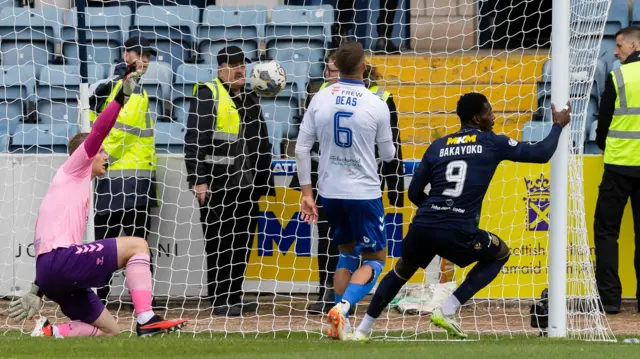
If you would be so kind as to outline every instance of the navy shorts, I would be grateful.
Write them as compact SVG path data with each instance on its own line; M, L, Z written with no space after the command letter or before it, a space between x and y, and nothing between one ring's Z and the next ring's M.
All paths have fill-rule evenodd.
M384 220L384 210L381 198L370 200L334 199L321 197L322 206L328 222L333 232L332 238L336 245L355 243L355 248L357 253L366 252L375 252L386 248L386 230Z
M421 225L411 224L408 233L403 242L402 256L403 262L410 265L426 268L436 255L446 259L462 268L466 267L475 262L493 260L503 258L509 255L509 248L499 237L489 232L481 230L473 234L468 234L452 230L426 227Z
M117 246L115 237L83 245L74 245L67 248L58 248L38 256L36 263L36 277L39 288L49 299L57 303L63 312L69 319L81 321L88 324L95 322L103 311L104 307L98 296L90 289L103 286L117 268Z

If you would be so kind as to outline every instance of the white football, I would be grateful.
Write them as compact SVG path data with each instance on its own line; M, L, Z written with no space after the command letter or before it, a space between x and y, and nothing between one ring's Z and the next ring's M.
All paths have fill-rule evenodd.
M286 74L284 70L277 61L273 61L258 63L253 66L249 79L251 87L259 96L272 97L280 93L286 87Z

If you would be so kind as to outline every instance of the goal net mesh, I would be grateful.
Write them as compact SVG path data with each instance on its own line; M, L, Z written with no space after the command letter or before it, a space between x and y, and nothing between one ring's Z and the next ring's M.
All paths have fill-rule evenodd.
M308 311L320 291L318 255L328 255L317 226L310 227L299 220L300 192L289 186L296 168L292 152L306 103L326 79L325 57L339 35L363 42L368 60L380 76L368 80L391 94L397 119L403 171L397 178L404 186L390 187L394 174L386 174L383 197L388 251L385 273L395 265L415 209L406 198L406 189L424 151L432 141L460 129L454 107L461 94L474 91L486 94L496 115L494 131L518 141L538 142L551 130L551 6L544 1L528 0L518 2L481 0L403 1L387 18L392 30L382 35L380 1L370 1L366 8L336 10L330 5L284 6L282 1L220 1L217 7L195 0L191 3L116 1L90 2L84 16L89 86L118 75L117 64L122 62L125 41L142 34L156 50L141 84L147 94L157 156L153 205L148 211L148 241L152 258L155 311L170 318L182 317L190 321L184 332L231 333L301 332L316 336L327 332L326 316ZM79 15L72 2L37 0L31 9L16 1L0 0L0 20L0 297L1 331L19 330L27 334L33 326L33 320L11 321L6 314L10 300L27 293L35 275L33 236L39 205L57 169L66 160L67 140L86 126L86 113L92 109L81 97ZM271 147L275 195L259 198L255 234L245 218L237 191L219 191L224 229L205 241L200 207L187 180L184 152L194 85L218 77L217 53L228 45L238 45L252 62L246 66L247 85L251 67L263 60L276 59L286 72L286 88L275 97L261 97L262 118ZM549 165L504 163L498 169L484 201L480 227L499 235L512 248L512 256L498 277L459 310L460 324L474 338L503 335L538 335L541 329L532 327L532 306L545 303L540 298L548 283L549 203ZM609 0L571 0L570 62L572 114L570 149L567 278L568 336L589 340L610 340L614 338L600 305L594 277L592 237L585 213L585 191L594 191L585 182L586 153L592 153L594 122L604 78L614 65L610 37L625 23L608 20ZM376 323L374 339L449 339L429 322L428 313L440 305L468 272L439 259L415 275ZM207 271L211 265L220 271L232 265L221 258L230 253L233 260L232 278L217 276L220 283L243 278L244 301L258 303L257 311L232 316L213 311ZM107 305L125 332L135 332L135 319L122 269L114 274ZM113 193L106 212L112 236L129 235L137 220L119 204L126 191L112 184L106 188ZM40 313L57 323L69 321L55 303L48 300ZM99 239L93 230L105 224L95 218L88 219L87 242ZM366 297L349 319L355 326L364 315L370 297ZM122 140L120 151L131 150L130 138ZM250 254L244 272L241 265L246 248ZM541 324L548 318L543 310L534 319ZM352 26L333 26L337 19ZM226 206L236 208L227 215ZM215 254L218 261L206 261Z

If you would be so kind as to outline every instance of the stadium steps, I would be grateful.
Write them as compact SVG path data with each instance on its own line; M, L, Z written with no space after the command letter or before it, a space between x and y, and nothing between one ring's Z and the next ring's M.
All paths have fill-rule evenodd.
M399 119L399 124L403 155L406 158L421 158L424 152L430 143L437 139L459 130L460 124L457 115L440 113L441 114L400 114ZM519 138L523 127L525 123L531 120L534 113L529 111L520 113L496 113L496 121L494 125L494 132L498 134L503 134L515 138Z
M403 152L405 158L421 158L428 146L433 140L459 130L459 120L455 113L456 105L460 95L469 92L479 92L485 94L491 103L496 117L495 132L505 134L517 139L521 138L521 130L525 123L532 120L537 108L537 83L542 80L542 66L549 56L530 52L514 51L494 55L484 52L472 55L440 56L404 55L398 56L370 56L367 60L376 67L383 78L379 83L393 94L399 114Z

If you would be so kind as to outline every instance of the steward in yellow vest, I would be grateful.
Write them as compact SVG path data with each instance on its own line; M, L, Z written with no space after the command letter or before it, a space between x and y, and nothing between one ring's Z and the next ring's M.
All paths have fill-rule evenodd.
M617 314L621 308L622 285L618 273L619 252L618 243L622 219L625 208L630 199L635 230L636 259L635 264L636 279L639 284L636 295L640 312L640 265L638 248L640 248L640 29L633 27L621 29L616 35L616 46L613 53L623 64L609 73L601 96L596 133L596 145L605 152L603 156L604 168L594 216L594 236L596 267L595 272L596 283L601 297L603 310L609 314Z
M246 60L241 49L235 46L230 46L220 50L217 57L218 77L208 82L196 84L193 89L194 97L191 101L185 136L185 163L189 186L194 192L200 211L203 232L206 242L208 295L215 315L234 316L257 311L257 304L243 301L242 286L249 255L257 228L259 213L258 202L262 196L274 196L275 191L271 168L272 157L266 122L263 118L259 99L256 95L245 90Z

